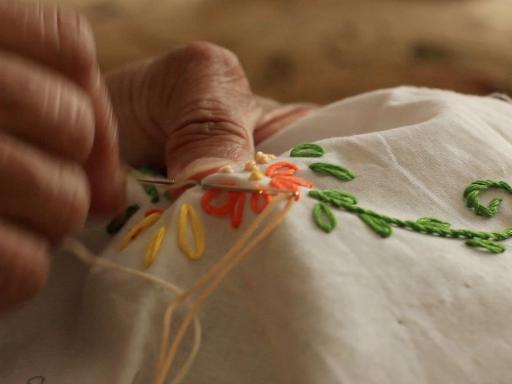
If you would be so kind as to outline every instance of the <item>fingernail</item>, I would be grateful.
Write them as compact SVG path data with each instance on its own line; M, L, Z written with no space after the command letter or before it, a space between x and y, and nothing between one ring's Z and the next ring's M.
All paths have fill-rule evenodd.
M208 175L217 171L221 168L228 165L232 166L235 165L235 162L224 158L216 158L212 157L210 158L203 158L193 161L189 164L178 174L174 177L177 181L181 181L191 179L201 179Z

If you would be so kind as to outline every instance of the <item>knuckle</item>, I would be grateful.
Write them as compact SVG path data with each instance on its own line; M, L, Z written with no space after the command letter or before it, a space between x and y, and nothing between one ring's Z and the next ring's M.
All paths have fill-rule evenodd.
M223 121L225 122L210 122L192 123L188 125L181 130L172 134L169 140L169 144L168 151L178 153L198 151L224 151L229 158L236 159L242 154L246 153L251 148L252 144L248 131L239 125L231 122Z
M60 53L67 56L71 61L76 75L81 76L90 76L92 72L96 70L96 49L94 35L91 27L87 19L79 13L73 10L64 9L58 6L50 8L49 16L46 17L46 23L53 24L49 27L56 31L55 36L55 43Z
M62 82L56 82L47 85L46 90L41 101L43 108L42 114L45 122L54 129L55 145L58 146L58 150L68 157L81 163L87 159L92 149L94 137L94 127L95 125L93 108L90 100L83 91L74 88L70 83Z
M73 123L69 126L64 128L64 132L68 132L69 139L64 143L70 151L73 158L83 164L88 159L93 147L95 131L94 113L92 106L88 99L82 102L76 101L73 106L70 119Z

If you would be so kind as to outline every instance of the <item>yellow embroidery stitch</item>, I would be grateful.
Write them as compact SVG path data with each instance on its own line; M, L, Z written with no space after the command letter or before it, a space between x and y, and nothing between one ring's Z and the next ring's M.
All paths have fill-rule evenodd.
M205 249L204 228L200 218L194 208L189 204L183 204L180 208L179 217L178 240L178 244L182 252L191 260L199 260L202 256ZM191 222L191 227L194 237L196 245L195 250L193 250L188 242L186 231L188 224L188 218Z
M147 269L153 264L157 257L161 247L162 243L167 231L163 225L154 235L150 241L146 250L144 261L144 268Z
M161 217L161 213L153 213L143 219L131 228L123 238L121 242L120 251L124 250L132 241L146 229L153 225Z

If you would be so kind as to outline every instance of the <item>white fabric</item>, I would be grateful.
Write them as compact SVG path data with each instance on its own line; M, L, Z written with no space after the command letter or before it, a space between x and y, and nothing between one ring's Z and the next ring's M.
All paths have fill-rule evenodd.
M228 276L223 286L205 303L200 316L204 334L201 350L186 383L258 384L277 383L435 384L440 383L509 384L512 380L512 252L494 255L467 248L462 240L436 238L396 228L388 240L378 237L355 216L342 210L334 212L340 225L330 235L320 231L311 220L314 200L304 195L277 231ZM300 176L313 181L317 189L336 188L355 193L361 205L392 216L410 219L431 216L449 221L455 227L491 230L510 226L510 197L506 197L501 214L490 220L476 216L464 206L462 191L476 179L512 180L512 106L502 101L426 89L400 88L370 93L329 105L261 145L267 152L284 152L299 143L320 141L329 153L321 160L341 164L356 172L356 180L346 183L313 174L306 166L317 159L291 159L301 167ZM56 255L49 286L36 300L0 320L0 383L27 383L30 378L41 375L46 380L34 378L31 384L143 384L151 382L160 338L163 306L174 296L125 275L99 270L89 270L69 255ZM148 271L185 288L220 258L255 216L246 206L244 225L238 230L231 229L228 220L205 215L198 204L202 191L195 189L182 196L160 219L170 228L161 255ZM142 270L143 252L156 227L148 231L121 253L117 252L121 235L152 205L145 202L144 207L114 239L109 240L102 225L92 223L82 238L97 251L105 247L100 256ZM189 262L176 247L178 207L185 201L195 205L207 229L207 251L200 262ZM144 194L132 185L131 200L145 201ZM492 191L486 197L503 194Z

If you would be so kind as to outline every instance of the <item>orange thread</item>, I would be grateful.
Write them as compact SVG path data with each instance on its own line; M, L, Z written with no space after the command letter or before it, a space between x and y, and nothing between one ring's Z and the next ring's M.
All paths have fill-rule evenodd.
M271 165L266 169L265 175L269 177L278 176L290 176L295 174L299 168L297 165L289 162L281 161L283 162L278 162Z
M157 213L161 214L165 211L163 209L155 208L153 209L151 209L145 212L144 217L147 217L151 215L152 214Z
M262 192L255 192L251 194L251 207L254 212L258 214L260 214L267 206L271 201L271 196L266 193ZM262 201L261 205L260 201Z
M217 206L212 205L212 201L225 191L217 189L212 189L205 192L202 197L201 202L202 207L205 212L212 215L221 216L229 214L232 210L234 205L236 204L237 196L235 192L226 192L227 197L225 203ZM224 185L234 185L233 183Z
M287 190L291 190L295 192L299 191L298 187L301 186L309 188L313 186L310 182L294 176L275 176L271 178L270 185L276 189ZM298 201L300 197L300 193L295 196L295 200Z
M206 213L216 216L222 216L229 215L232 227L236 229L239 228L242 223L245 203L245 192L227 192L223 190L215 189L211 189L204 193L201 200L201 206ZM227 194L226 200L223 204L216 206L211 202L223 193ZM225 183L225 185L235 185L235 183Z
M232 209L231 214L231 223L232 227L236 229L239 228L242 222L243 218L243 214L245 206L245 193L243 192L239 192L235 194L237 194L236 201Z

